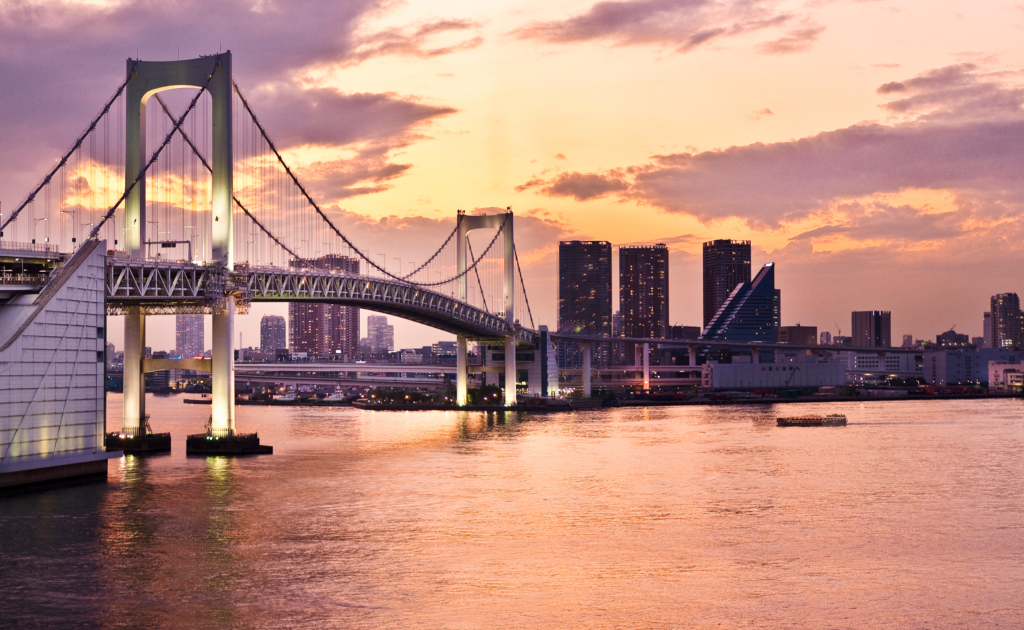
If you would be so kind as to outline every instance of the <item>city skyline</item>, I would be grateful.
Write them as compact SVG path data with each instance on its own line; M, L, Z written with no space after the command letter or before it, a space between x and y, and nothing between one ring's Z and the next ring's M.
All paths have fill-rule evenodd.
M42 0L28 22L8 12L0 17L0 30L10 51L1 61L8 88L0 97L5 122L0 139L9 150L0 160L0 202L15 205L89 119L123 72L125 58L174 59L232 49L238 78L318 201L368 251L413 261L451 230L455 209L482 210L511 206L517 213L519 252L536 319L554 324L558 240L607 240L625 245L668 244L672 278L694 278L671 287L670 323L700 324L700 244L709 239L752 240L752 266L775 260L786 271L777 281L787 296L786 323L814 322L823 330L865 304L894 312L893 329L928 338L956 321L967 335L983 335L975 305L1000 292L1021 292L1005 257L1019 254L1019 157L1008 140L1024 134L1020 86L1024 55L1016 44L1024 14L1010 2L937 8L926 2L748 3L622 2L616 22L604 19L600 3L347 3L288 5L273 17L229 4L197 29L182 2L63 5ZM399 346L433 341L433 331L395 319ZM285 313L263 306L238 322L246 337L256 338L260 315ZM172 347L164 326L150 328L152 345ZM167 93L168 103L180 110L187 95Z

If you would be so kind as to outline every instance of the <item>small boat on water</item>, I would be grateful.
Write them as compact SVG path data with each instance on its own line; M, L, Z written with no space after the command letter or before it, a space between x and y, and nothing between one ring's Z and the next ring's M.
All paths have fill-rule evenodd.
M290 392L281 396L274 398L274 402L294 402L298 399L295 393L290 393Z
M781 427L794 426L799 426L803 427L810 426L844 426L848 423L844 414L830 414L825 416L777 417L777 425Z

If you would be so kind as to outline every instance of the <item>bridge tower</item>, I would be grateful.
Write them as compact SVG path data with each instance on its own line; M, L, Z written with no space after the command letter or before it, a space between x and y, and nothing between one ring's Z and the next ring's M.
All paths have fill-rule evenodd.
M503 214L476 216L466 215L463 210L458 213L457 250L458 298L465 301L468 295L468 277L467 270L468 236L471 231L479 229L489 229L502 230L504 259L503 263L503 312L511 334L505 337L505 405L512 405L516 403L516 359L515 354L516 336L514 331L515 321L515 265L513 219L513 213L509 210ZM457 372L456 403L460 406L467 405L468 367L467 346L468 338L459 334L457 338Z
M126 89L126 186L134 181L146 162L146 105L152 96L162 91L179 88L201 88L205 85L212 98L212 217L210 234L213 261L230 271L233 267L232 199L233 193L232 115L232 58L229 52L187 60L159 62L127 60L128 83ZM233 317L235 310L235 297L228 295L213 315L212 398L212 434L220 436L232 435L235 427L234 409ZM143 367L146 317L142 312L125 315L124 398L123 434L133 436L144 433L145 404ZM125 249L132 258L145 258L147 254L147 235L145 181L144 176L126 198Z

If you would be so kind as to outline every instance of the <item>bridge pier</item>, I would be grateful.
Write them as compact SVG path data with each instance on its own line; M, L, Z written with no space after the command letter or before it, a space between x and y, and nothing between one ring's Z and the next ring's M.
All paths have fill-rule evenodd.
M505 360L504 364L505 380L505 402L506 406L515 405L517 401L516 384L517 379L516 368L516 335L508 335L505 340Z
M127 436L142 435L145 419L145 383L143 369L145 338L145 314L127 314L124 319L124 345L123 400L123 416L122 433Z
M210 434L217 437L226 437L235 434L234 402L235 398L233 342L234 334L233 322L235 307L235 297L230 295L225 297L224 306L220 313L212 316L213 323L212 340L212 376L211 380L212 392L211 427Z
M456 405L462 407L468 403L468 355L467 346L468 344L466 336L457 335L457 354L456 387Z
M592 369L591 367L593 342L580 342L583 352L583 364L582 377L584 398L589 399L592 394Z
M650 390L650 344L646 342L643 345L643 388L646 392Z

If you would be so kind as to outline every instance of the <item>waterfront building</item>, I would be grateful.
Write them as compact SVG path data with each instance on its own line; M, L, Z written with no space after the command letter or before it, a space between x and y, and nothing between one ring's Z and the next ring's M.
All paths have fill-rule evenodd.
M663 339L668 336L669 308L669 284L668 249L663 243L652 246L619 247L619 304L622 315L622 329L624 337ZM627 360L635 354L631 343L626 349Z
M832 386L842 386L847 382L846 367L845 363L838 361L816 361L798 362L781 364L761 365L748 362L725 364L712 361L701 366L702 387L720 390L739 390L797 388Z
M262 352L273 354L279 349L287 348L287 332L286 321L283 316L275 315L265 315L261 318L260 331L260 347Z
M703 243L703 325L705 329L737 285L751 281L751 241L715 240Z
M779 329L779 343L798 345L817 345L818 341L817 326L802 326L798 324L794 326L781 326Z
M571 333L597 336L610 337L612 332L612 265L611 244L606 241L560 241L559 246L559 276L557 300L558 308L558 332ZM582 365L582 350L579 345L572 342L562 341L557 346L558 362L562 368L579 369ZM608 348L595 346L592 357L596 365L607 363Z
M995 361L988 362L988 371L989 375L988 384L991 391L999 391L1020 393L1024 387L1024 364Z
M951 329L936 336L936 345L940 347L960 347L968 345L970 342L969 336L965 334L960 334Z
M289 302L289 328L290 341L289 348L294 352L303 352L314 357L354 357L358 351L360 320L359 308L332 304ZM348 273L359 274L359 259L337 255L327 255L310 262L319 269L327 269ZM292 261L292 266L304 266L307 261Z
M877 347L891 347L891 313L887 311L854 311L852 315L851 334L853 346L858 348Z
M999 348L982 349L959 348L924 352L924 376L931 385L989 385L989 364L993 362L1018 363L1024 361L1024 351Z
M1016 293L1005 293L992 296L990 301L991 307L991 347L1007 349L1024 347L1022 340L1022 317L1019 298Z
M767 263L753 280L736 286L733 291L715 314L702 333L701 338L710 340L739 341L758 343L777 343L780 317L780 292L775 287L775 263ZM770 351L761 351L761 362L770 361L773 355Z

